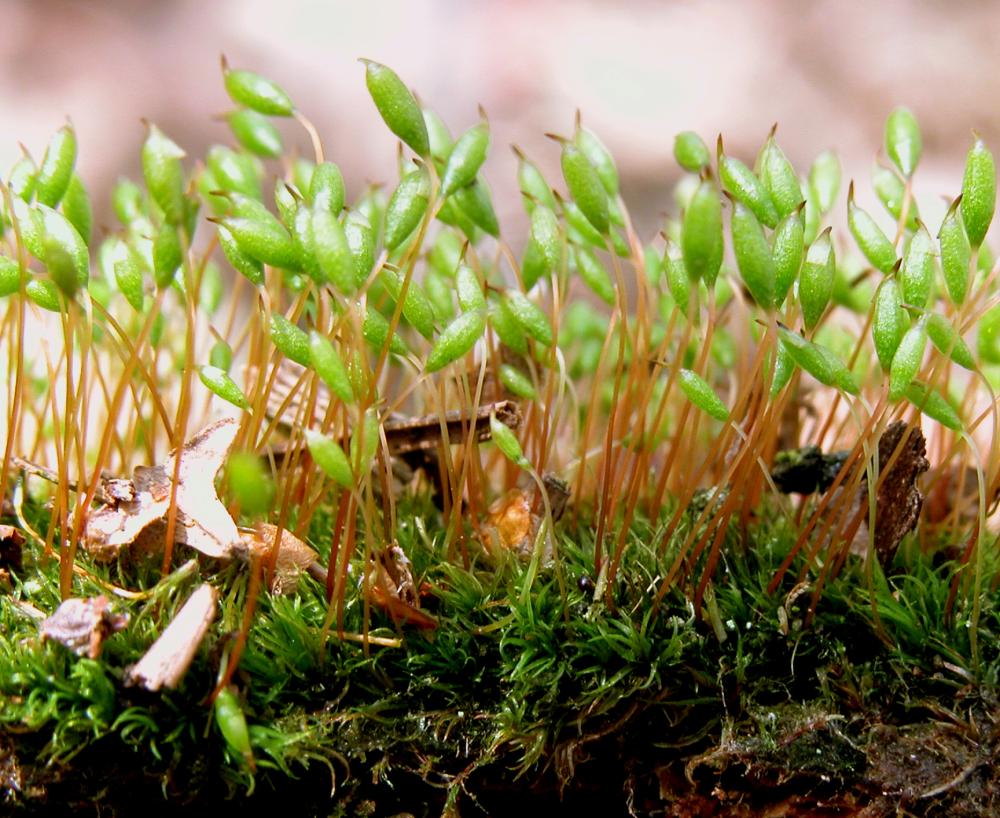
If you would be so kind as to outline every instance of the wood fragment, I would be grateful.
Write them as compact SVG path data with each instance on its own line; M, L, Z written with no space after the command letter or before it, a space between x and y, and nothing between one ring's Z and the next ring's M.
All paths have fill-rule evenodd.
M185 674L216 615L218 592L213 586L206 583L195 590L178 613L140 660L126 672L125 681L126 686L140 686L152 692L162 688L175 689Z
M91 598L73 598L63 601L53 614L40 622L39 633L42 641L56 641L80 656L86 656L91 659L98 659L104 640L110 635L125 628L129 617L125 614L115 614L111 610L108 598L103 595Z

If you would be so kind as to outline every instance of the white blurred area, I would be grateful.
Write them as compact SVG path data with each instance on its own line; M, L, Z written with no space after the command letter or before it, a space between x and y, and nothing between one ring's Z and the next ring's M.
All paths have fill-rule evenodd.
M381 124L366 93L358 56L389 63L457 133L477 120L477 104L485 106L493 128L493 152L487 172L506 234L515 239L526 227L517 201L510 143L516 143L558 180L557 149L543 133L571 131L576 109L609 146L620 164L627 203L644 238L656 232L660 214L673 208L670 191L678 173L670 152L674 133L694 128L711 143L722 132L729 152L749 161L775 121L784 151L803 172L819 150L834 146L844 159L845 179L858 179L859 202L876 208L869 181L887 111L901 102L915 109L923 128L926 155L917 179L917 193L926 221L934 227L943 212L941 196L956 194L972 127L1000 150L1000 10L991 0L857 3L789 0L730 2L579 2L436 0L325 1L321 0L104 0L4 0L0 30L0 172L5 173L20 155L20 142L39 158L51 133L69 116L80 134L82 174L97 203L98 227L114 228L106 202L111 185L122 172L137 176L143 117L155 122L197 157L214 141L228 141L227 130L212 117L228 108L217 63L223 51L234 66L253 68L280 82L320 128L329 156L340 164L354 193L368 180L393 181L394 140ZM289 125L288 142L307 149L305 136Z

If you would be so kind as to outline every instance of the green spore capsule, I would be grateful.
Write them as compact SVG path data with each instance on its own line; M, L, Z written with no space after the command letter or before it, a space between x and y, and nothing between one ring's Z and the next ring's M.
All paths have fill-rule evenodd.
M836 268L834 252L830 238L830 231L828 227L810 246L800 274L799 287L799 297L802 308L804 323L808 329L814 328L818 323L829 303L833 293Z
M226 464L226 480L230 494L239 504L242 512L252 516L263 515L271 510L275 494L275 485L269 470L265 469L262 458L252 451L232 452Z
M154 125L150 124L148 128L148 134L142 149L142 163L144 178L151 197L164 214L164 218L171 224L181 224L185 214L184 193L184 175L181 160L185 155L183 150Z
M491 437L493 441L508 460L522 468L530 468L530 464L524 455L520 444L512 429L497 418L494 412L490 414L490 425Z
M890 273L895 266L897 260L895 250L892 243L878 226L868 212L858 206L854 202L854 191L853 182L849 185L848 202L848 222L849 228L859 248L873 267L884 273Z
M307 446L311 456L314 461L326 475L343 488L350 489L354 483L354 475L347 455L338 443L314 430L306 430L305 434Z
M429 136L422 112L413 95L395 72L386 66L370 60L362 60L366 69L366 84L370 94L382 118L391 131L417 154L423 157L430 157Z
M472 182L486 159L489 146L490 136L488 123L484 120L461 135L450 151L442 178L441 184L442 194L447 196Z
M453 193L450 199L473 225L487 234L496 238L500 236L500 227L487 184L480 177L471 183L459 189ZM465 230L466 234L473 233L471 238L475 238L474 231Z
M517 179L525 209L530 214L538 203L555 210L557 206L556 200L551 188L536 165L526 158L520 150L515 147L514 151L518 159Z
M902 209L905 198L905 185L895 171L884 167L877 166L873 172L873 188L881 203L897 222L902 218ZM919 215L916 202L911 198L907 205L905 228L912 231L917 229Z
M369 407L365 412L360 422L356 427L351 437L350 446L350 461L353 465L354 472L358 477L370 472L379 443L379 420L377 410L373 407Z
M319 164L314 168L310 182L309 194L313 208L322 208L328 210L334 215L339 215L344 206L346 195L345 183L339 167L331 162L324 162Z
M380 311L369 305L362 326L362 334L367 343L374 349L379 352L385 348L388 341L388 348L391 353L402 356L408 353L409 349L398 332L394 332L390 338L389 334L390 322Z
M266 211L255 218L238 217L224 217L219 222L230 232L237 246L243 254L271 266L288 270L297 271L301 269L301 259L297 245L291 235L276 217Z
M312 233L313 247L319 268L326 280L330 283L343 295L350 295L355 291L358 277L354 256L351 250L344 227L329 208L314 205L310 216Z
M717 189L711 181L705 180L699 186L692 197L682 221L680 246L685 268L689 276L695 281L704 281L709 288L713 287L722 263L724 245L721 203Z
M178 268L182 265L183 253L177 229L169 224L164 224L157 233L153 245L153 267L154 277L157 287L161 288L169 286L174 281Z
M229 192L234 192L258 200L262 199L262 193L260 169L256 160L248 154L235 151L225 146L215 145L209 149L206 159L206 165L219 189Z
M479 309L461 314L454 319L443 329L429 354L424 367L426 372L435 372L467 354L484 333L486 325L485 313Z
M859 393L859 389L848 367L833 353L825 347L807 340L797 333L779 326L779 339L791 358L796 364L822 384L839 388L853 396Z
M730 416L728 408L707 382L696 373L688 369L682 368L678 375L678 382L685 395L692 404L718 421L727 421Z
M735 201L731 223L733 248L742 280L757 304L766 310L770 310L774 304L775 270L770 248L761 226L753 212L739 201Z
M609 197L615 198L618 194L620 182L618 172L612 156L604 144L594 132L583 126L578 126L574 135L574 141L577 146L585 155L590 163L594 168Z
M554 341L552 327L544 311L521 292L514 290L508 290L506 297L506 303L514 319L523 331L540 343L546 346L551 346Z
M386 208L384 242L387 249L392 251L398 248L418 226L427 209L430 192L430 184L425 172L417 170L405 175L392 195Z
M594 253L587 247L579 245L573 247L573 257L576 270L581 279L590 290L609 306L614 306L616 299L615 288L610 274Z
M317 331L313 330L309 333L309 352L311 365L321 379L337 397L345 403L351 403L354 399L354 394L347 368L343 360L333 345L331 341Z
M680 167L691 173L699 173L710 165L711 159L709 150L703 139L696 133L692 131L682 131L675 136L673 148L674 157Z
M919 222L917 229L909 241L898 276L902 290L902 298L905 303L923 309L928 303L930 299L935 271L935 258L933 241L925 226Z
M938 313L928 313L926 317L927 321L926 327L928 336L934 346L958 365L971 371L976 371L977 367L971 350L948 318Z
M771 252L774 268L774 306L779 308L784 301L802 266L805 246L804 239L805 232L801 205L797 210L784 217L777 227L772 238Z
M309 339L306 333L282 315L274 312L270 318L270 337L276 348L287 358L307 368L311 362Z
M955 305L961 305L964 301L968 291L971 255L972 251L963 223L958 211L961 196L952 203L943 221L938 236L943 277L949 297Z
M226 91L233 101L260 114L285 117L293 115L295 108L289 95L276 83L254 72L246 70L231 70L223 57L222 66Z
M562 143L561 164L563 176L571 196L578 207L592 227L603 236L607 234L610 228L610 217L607 194L599 175L582 150L571 142L567 141Z
M77 153L77 142L75 132L71 125L66 124L57 131L50 141L35 178L34 195L38 202L49 207L56 207L66 192L73 174Z
M231 377L223 369L210 365L204 365L199 368L199 377L201 381L212 393L233 405L245 410L251 406L244 393Z
M527 336L514 317L505 301L490 301L488 312L489 325L501 343L509 349L520 355L527 355L529 350Z
M886 372L890 371L893 359L903 336L909 327L909 321L902 307L901 288L895 279L887 278L879 285L875 298L872 325L872 337L881 368Z
M21 278L19 266L15 261L8 257L0 255L0 299L9 296L19 291Z
M255 765L246 720L235 691L228 685L221 690L215 700L214 709L216 723L229 749L238 755L251 770Z
M481 284L474 270L463 263L456 272L456 287L458 302L463 312L486 309L486 301Z
M78 232L85 244L89 245L93 221L93 214L89 195L82 181L77 174L73 174L68 185L60 205L62 213Z
M277 158L282 154L283 144L280 132L268 118L258 112L248 108L233 110L226 116L229 127L237 141L244 149L257 156L264 158Z
M228 343L222 340L218 340L211 348L209 352L209 364L223 371L228 372L232 364L232 350Z
M446 124L438 114L428 108L424 108L422 113L429 140L430 153L437 167L442 170L454 144L452 136Z
M890 369L890 377L889 398L894 401L899 399L918 373L922 363L928 338L926 318L922 318L904 334L900 341L893 357Z
M922 151L922 138L916 118L908 108L898 107L889 114L885 127L885 145L887 154L905 178L911 178L920 160Z
M776 209L779 219L783 219L797 210L804 200L800 183L794 168L776 141L773 128L761 151L758 161L760 178Z
M240 249L239 245L231 232L223 226L219 224L218 231L219 242L225 256L234 269L241 273L255 286L261 286L264 282L264 275L263 266L260 261L247 255Z
M915 380L905 389L904 394L907 400L919 409L923 414L940 423L947 428L960 432L964 430L964 425L959 414L955 409L945 398L925 384Z
M511 393L517 397L528 400L532 400L536 398L536 391L529 377L519 369L509 364L502 364L499 369L499 378L502 385Z
M751 169L741 161L725 154L721 136L717 146L719 175L724 189L745 206L752 211L758 221L770 228L774 228L777 224L779 216L767 190Z
M434 308L428 296L420 284L411 278L407 288L406 296L403 302L402 313L407 322L416 329L425 338L429 340L433 337L435 326ZM403 277L401 273L387 268L382 274L381 279L386 289L393 298L398 301L402 291ZM485 300L480 291L480 308L485 309Z
M817 156L810 169L808 183L816 206L820 213L828 213L834 205L841 181L841 170L839 160L835 152L827 150Z
M993 218L996 201L996 170L993 155L977 135L972 146L967 155L962 188L960 211L967 236L972 248L977 248L981 245Z

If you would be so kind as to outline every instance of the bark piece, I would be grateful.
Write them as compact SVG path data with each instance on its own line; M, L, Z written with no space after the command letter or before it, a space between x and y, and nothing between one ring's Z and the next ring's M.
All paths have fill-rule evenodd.
M90 598L73 598L63 601L54 613L41 622L39 632L43 641L57 641L78 655L95 659L99 657L103 641L112 634L125 628L129 619L126 614L115 614L111 611L108 597L102 596Z
M319 556L311 547L287 530L282 530L274 575L270 578L269 587L272 594L287 595L295 592L302 573L307 572L320 582L326 583L326 570L319 562ZM267 559L278 531L278 527L267 523L260 523L253 533L244 533L242 541L248 552L262 560Z
M411 563L401 548L394 544L381 550L370 562L365 582L371 603L386 611L397 625L411 625L423 630L437 629L438 624L436 619L420 609L420 595L413 576Z
M25 539L21 531L9 525L0 525L0 568L12 568L20 571L22 564L22 549Z
M134 666L127 671L124 684L131 686L140 686L150 691L156 691L162 688L175 689L188 669L216 614L218 591L212 586L206 583L195 590L160 636Z
M170 502L171 487L176 461L180 458L176 496L175 542L186 544L211 558L229 558L240 537L235 523L216 493L214 481L231 447L238 429L237 420L228 418L211 424L188 441L179 451L172 452L162 464L151 467L136 467L132 481L113 480L113 501L89 515L83 534L83 546L99 560L113 560L122 548L140 544L137 550L162 551Z

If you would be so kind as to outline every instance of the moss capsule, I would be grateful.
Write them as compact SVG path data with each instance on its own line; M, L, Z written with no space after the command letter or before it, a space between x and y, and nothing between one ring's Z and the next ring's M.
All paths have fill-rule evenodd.
M783 219L796 211L804 200L798 177L792 165L777 143L772 132L763 146L758 162L760 178L775 207L779 219Z
M370 94L382 118L391 131L417 154L427 158L430 154L429 136L422 112L413 95L395 72L386 66L369 60L362 60L366 69L366 84Z
M711 159L708 147L699 135L692 131L684 131L677 134L674 139L673 152L675 159L680 167L692 173L699 173L710 165Z
M66 124L57 131L50 141L35 177L34 194L37 201L42 204L51 207L58 205L66 192L73 174L77 153L77 142L74 130L71 125Z
M307 446L314 461L328 477L343 488L350 489L354 483L354 474L347 455L338 443L314 430L306 430L305 434Z
M448 196L473 181L486 158L490 139L488 122L483 121L462 134L451 149L445 167L441 182L442 194Z
M960 305L964 302L968 289L972 249L963 224L958 212L961 196L950 207L943 221L938 235L942 272L948 294L954 304Z
M902 307L900 287L895 279L887 278L880 284L875 297L872 325L872 335L876 353L883 371L890 371L893 359L902 338L909 327L909 321Z
M145 181L151 197L161 209L166 220L173 224L180 224L184 216L184 174L180 159L186 155L183 150L154 125L150 125L142 150L142 164Z
M353 390L346 366L341 357L331 342L325 336L314 330L309 333L309 353L311 366L317 373L321 379L339 399L346 403L352 402L354 398Z
M305 332L282 315L278 313L273 313L270 318L270 337L276 348L286 357L298 364L308 367L311 361L309 339Z
M799 297L805 325L808 329L815 328L826 309L833 294L835 274L835 258L828 227L810 246L800 273L799 286Z
M833 151L827 150L818 155L811 166L809 174L809 187L815 200L815 205L821 213L828 213L832 208L839 190L841 181L841 171L838 157Z
M211 392L229 403L242 409L248 409L250 405L244 393L225 371L215 366L206 365L199 368L199 377L202 382Z
M858 246L872 266L884 273L890 273L895 266L897 259L895 250L892 243L878 226L868 212L854 204L853 181L849 187L848 200L848 222L849 228Z
M922 139L918 123L912 112L904 107L898 107L891 112L887 119L885 127L885 145L887 154L905 178L911 178L921 158L922 148Z
M281 155L283 148L282 138L278 130L267 117L249 108L233 110L227 116L227 121L232 132L238 143L246 150L258 156L265 158L276 158Z
M766 188L749 167L739 160L724 153L723 144L720 136L718 143L718 157L719 175L724 189L745 206L752 211L758 221L770 228L774 228L778 221L778 213Z
M967 236L972 248L978 248L982 243L993 217L996 203L996 170L993 156L982 140L977 136L967 155L962 188L960 211Z
M784 301L802 266L804 254L804 225L802 215L802 207L786 216L779 223L773 235L771 252L774 266L774 306L779 308Z
M574 201L593 228L602 235L606 235L610 227L610 217L607 193L597 172L583 151L571 142L567 141L562 144L561 162L562 172L568 189Z
M955 431L963 431L964 427L960 416L956 410L945 398L925 384L915 380L905 390L904 394L908 401L930 418Z
M427 209L430 191L429 180L424 172L418 170L405 175L389 200L386 211L384 240L386 248L392 251L399 247L417 227Z
M425 364L425 372L434 372L459 359L469 352L484 333L486 324L485 313L479 309L460 314L443 329L429 354Z
M678 382L685 395L691 403L715 419L721 421L728 421L730 414L726 406L707 382L696 373L688 369L682 368L678 375Z
M607 270L597 257L589 248L578 245L573 247L573 256L575 267L581 279L591 291L607 304L613 307L616 301L615 287L611 277Z
M709 288L713 287L722 263L724 244L723 240L721 203L717 189L711 181L706 180L701 183L693 195L682 221L680 246L685 268L690 276L696 281L704 281Z
M890 400L898 400L916 376L922 363L928 338L926 319L921 319L904 334L897 347L891 363L889 396Z
M617 197L619 190L619 174L611 154L603 143L594 132L583 126L578 126L574 135L574 142L583 153L594 168L609 197Z
M311 212L311 221L313 246L317 263L324 277L343 295L349 295L354 292L357 284L357 272L354 258L343 226L331 210L326 207L314 205Z
M733 248L742 280L758 305L767 310L773 308L775 285L775 270L770 248L761 226L754 214L740 202L736 200L731 221Z
M271 116L291 116L295 109L290 97L281 87L272 81L252 71L230 69L223 59L224 84L228 94L233 101L260 114Z

